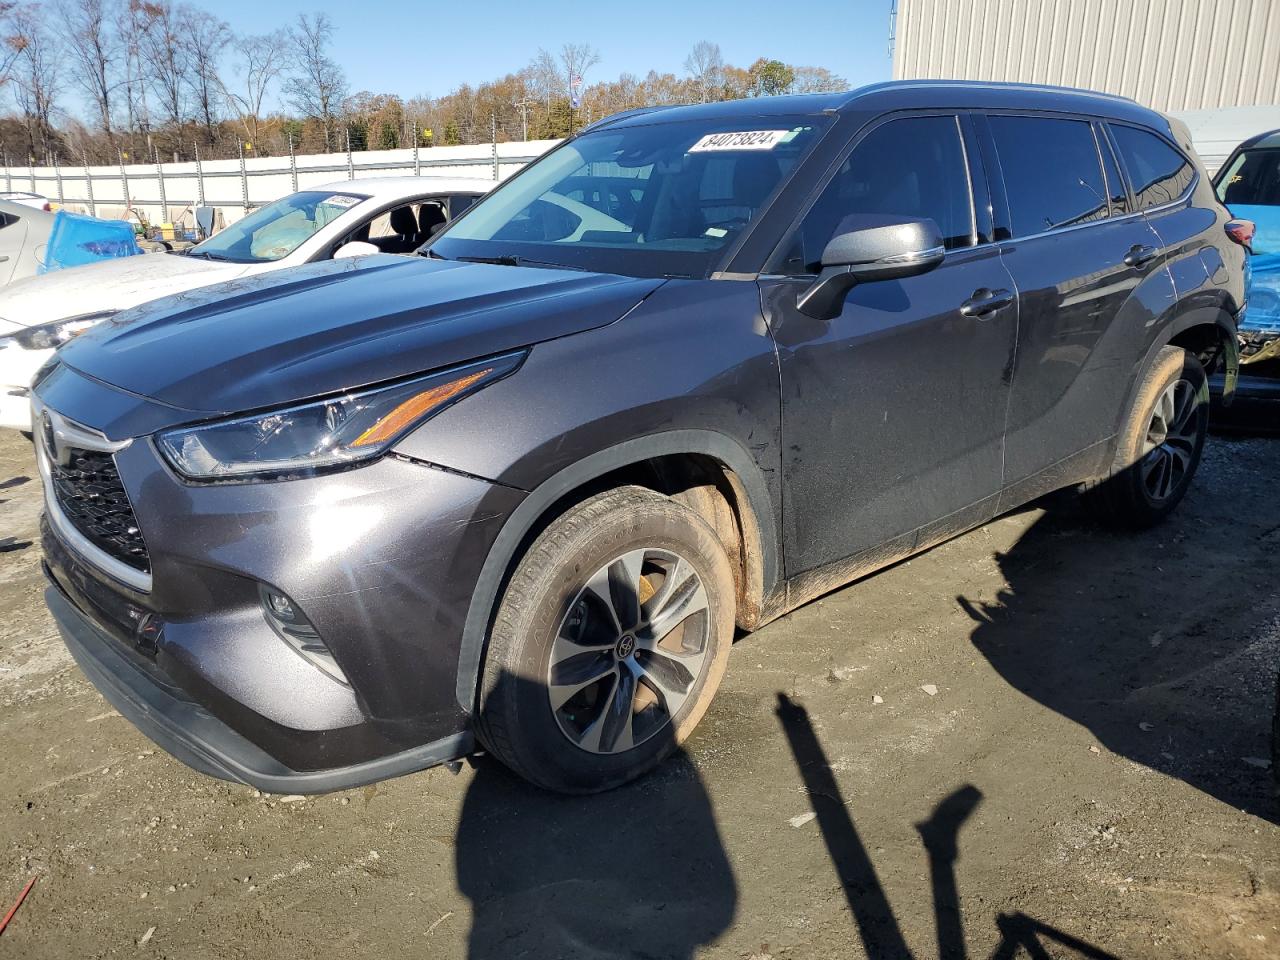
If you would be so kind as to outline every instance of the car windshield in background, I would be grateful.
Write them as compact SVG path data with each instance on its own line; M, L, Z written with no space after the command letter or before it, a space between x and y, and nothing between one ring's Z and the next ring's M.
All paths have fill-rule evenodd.
M362 195L324 191L305 191L290 195L257 210L192 248L188 255L214 260L247 263L273 262L287 256L322 228L368 198Z
M635 276L702 276L743 231L819 138L829 120L821 116L777 116L644 124L589 132L553 152L489 196L432 244L431 253L442 257L562 266Z

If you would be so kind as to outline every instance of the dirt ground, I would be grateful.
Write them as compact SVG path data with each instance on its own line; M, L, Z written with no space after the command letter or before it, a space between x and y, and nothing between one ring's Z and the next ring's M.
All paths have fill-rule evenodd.
M736 644L723 690L684 754L641 783L598 798L560 799L524 786L484 759L456 776L443 768L349 793L306 799L265 795L197 775L163 754L106 705L68 657L43 606L37 527L39 497L30 450L16 434L0 432L0 907L3 911L32 874L40 879L0 941L0 957L340 958L648 958L1045 957L1280 957L1280 810L1271 792L1269 726L1280 654L1280 440L1213 439L1189 499L1168 525L1137 537L1101 531L1068 498L1015 514L812 604Z

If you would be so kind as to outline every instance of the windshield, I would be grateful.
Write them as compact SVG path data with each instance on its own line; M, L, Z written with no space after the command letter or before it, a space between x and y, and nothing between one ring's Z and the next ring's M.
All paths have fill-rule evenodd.
M287 256L322 228L368 198L362 195L321 191L303 191L283 198L257 210L192 248L188 255L211 259L247 263L273 262Z
M431 253L443 257L563 266L636 276L703 276L753 220L818 139L829 120L825 116L773 117L657 123L588 133L554 151L476 205L432 244Z

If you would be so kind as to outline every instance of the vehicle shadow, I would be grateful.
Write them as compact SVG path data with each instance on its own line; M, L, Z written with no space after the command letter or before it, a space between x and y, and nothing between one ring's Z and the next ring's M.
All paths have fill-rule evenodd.
M901 960L913 957L884 891L805 708L779 692L777 714L802 777L825 844L844 891L866 954L872 960ZM955 868L959 855L959 831L984 798L979 789L967 784L942 799L926 822L917 824L929 861L939 960L965 960L968 956ZM1017 911L995 917L1000 937L991 956L993 960L1008 960L1024 954L1034 959L1055 956L1078 956L1096 960L1117 960L1111 953ZM1045 941L1053 942L1053 949L1046 949Z
M577 797L556 795L525 783L489 757L481 757L464 799L456 840L456 873L459 889L472 903L473 915L467 955L471 960L510 960L514 958L689 958L728 929L736 913L738 892L706 789L692 761L679 750L652 773L636 782L602 794Z
M958 596L956 601L977 624L970 638L974 646L1012 687L1088 729L1107 750L1187 783L1233 807L1280 823L1266 765L1271 707L1267 677L1273 671L1275 638L1280 611L1274 597L1274 568L1243 541L1252 535L1243 526L1227 529L1188 514L1186 505L1160 528L1139 534L1112 534L1100 528L1072 498L1057 498L1009 551L994 555L1009 586L992 601Z

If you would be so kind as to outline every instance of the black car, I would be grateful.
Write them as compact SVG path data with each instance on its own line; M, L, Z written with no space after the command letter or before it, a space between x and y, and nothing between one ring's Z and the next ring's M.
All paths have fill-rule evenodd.
M648 771L695 728L724 674L736 628L749 632L835 587L976 526L1055 488L1080 485L1114 522L1140 528L1165 518L1187 490L1200 458L1208 418L1206 370L1234 372L1245 253L1181 126L1128 100L1059 88L937 82L880 84L844 94L770 98L634 112L597 123L521 171L410 258L374 256L277 272L118 315L64 347L37 381L33 405L46 502L47 600L76 659L118 709L174 754L201 770L280 792L324 791L405 773L484 748L536 783L568 792L605 789Z

